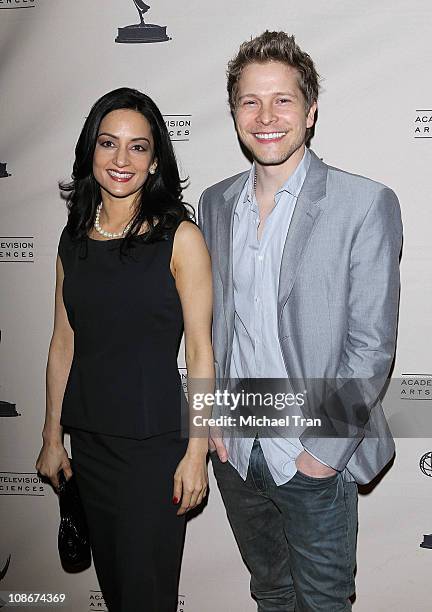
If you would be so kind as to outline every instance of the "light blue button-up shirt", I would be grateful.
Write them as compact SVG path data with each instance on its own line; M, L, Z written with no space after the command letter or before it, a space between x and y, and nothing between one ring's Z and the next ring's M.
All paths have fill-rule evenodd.
M248 378L285 378L290 375L286 371L278 335L277 306L280 267L284 245L296 203L310 164L310 153L306 148L304 156L294 172L275 195L275 205L266 219L261 239L256 238L259 221L259 211L253 187L256 166L252 166L249 177L236 205L233 229L233 274L235 314L233 346L229 377L237 379ZM280 438L260 438L261 448L275 483L281 485L291 479L296 472L295 459L304 448L297 438ZM246 480L253 438L229 437L229 431L224 437L230 461L242 478Z

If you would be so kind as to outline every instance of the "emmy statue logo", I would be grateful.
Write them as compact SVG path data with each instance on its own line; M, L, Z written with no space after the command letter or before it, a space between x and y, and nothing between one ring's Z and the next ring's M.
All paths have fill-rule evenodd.
M0 571L0 581L2 581L6 574L9 567L11 556L11 554L9 554L8 558L4 566ZM4 601L0 596L0 608L2 608L6 606L8 602Z
M0 400L0 417L16 417L21 416L21 413L18 413L16 409L16 404L15 404ZM0 344L1 342L1 329L0 331ZM0 572L0 581L2 578L2 576ZM1 384L0 387L1 389Z
M0 162L0 178L5 178L10 176L12 175L8 173L6 168L7 164L8 163L4 163Z
M9 555L4 566L0 571L0 582L4 578L6 574L9 567L10 562L11 558L11 554L9 554Z
M0 400L0 417L17 417L22 415L16 411L16 404Z
M139 14L140 19L140 23L118 28L118 35L115 40L115 42L122 43L150 43L167 41L172 39L166 34L166 26L162 26L154 24L145 23L144 19L144 15L150 8L150 6L144 3L143 0L133 0Z

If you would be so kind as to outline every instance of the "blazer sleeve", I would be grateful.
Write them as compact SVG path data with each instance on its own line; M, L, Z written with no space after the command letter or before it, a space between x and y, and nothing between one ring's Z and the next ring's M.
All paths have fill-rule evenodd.
M399 270L399 259L402 243L402 226L399 202L394 192L383 185L372 202L352 243L349 272L350 280L348 307L348 332L336 376L341 385L332 401L327 401L327 408L323 410L330 420L344 421L344 431L349 433L346 437L318 437L312 428L305 429L300 439L305 449L328 465L339 471L343 470L365 434L371 410L376 403L386 382L395 352L400 285Z

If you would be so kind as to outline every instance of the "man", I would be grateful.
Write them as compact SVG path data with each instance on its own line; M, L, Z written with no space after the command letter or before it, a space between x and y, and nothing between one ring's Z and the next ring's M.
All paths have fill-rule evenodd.
M399 292L399 260L402 232L398 200L389 187L326 165L306 145L315 121L319 88L317 71L310 57L284 32L267 32L242 44L236 57L228 65L228 96L238 136L254 161L250 171L227 179L205 190L200 200L199 221L212 257L214 288L213 340L217 375L221 380L271 378L357 381L364 406L339 398L348 419L345 431L355 430L355 435L320 436L306 427L297 437L230 437L229 432L211 442L213 467L234 534L251 576L251 591L260 612L334 612L351 610L350 597L353 593L357 523L357 483L369 483L393 457L394 446L378 397L385 383L394 356Z

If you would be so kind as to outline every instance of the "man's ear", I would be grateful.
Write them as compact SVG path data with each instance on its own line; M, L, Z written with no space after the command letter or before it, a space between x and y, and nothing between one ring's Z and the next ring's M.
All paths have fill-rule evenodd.
M315 116L317 109L317 103L315 100L310 107L308 113L307 111L306 123L306 127L309 128L313 127L313 126L315 122Z

